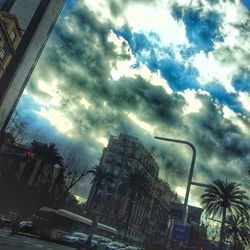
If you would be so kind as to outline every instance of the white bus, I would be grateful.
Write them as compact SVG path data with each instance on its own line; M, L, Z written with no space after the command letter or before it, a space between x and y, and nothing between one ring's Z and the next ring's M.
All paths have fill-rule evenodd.
M101 223L96 223L89 219L79 215L71 212L64 209L54 209L47 207L41 207L38 211L34 216L33 223L33 228L35 232L45 238L48 238L56 240L60 238L62 234L76 232L82 232L86 234L90 234L94 232L94 233L104 237L111 238L117 238L118 234L116 229Z

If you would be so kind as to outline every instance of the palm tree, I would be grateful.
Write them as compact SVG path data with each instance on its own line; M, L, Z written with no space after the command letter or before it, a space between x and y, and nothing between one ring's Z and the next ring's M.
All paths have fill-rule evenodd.
M149 196L150 193L149 188L147 183L148 183L145 171L140 169L137 166L136 168L132 168L130 172L128 172L128 175L126 179L120 184L118 192L122 195L126 195L128 198L127 208L126 217L126 222L124 236L123 235L124 240L126 240L129 226L130 219L132 214L132 211L134 203L137 198L140 199L143 197Z
M203 206L208 214L213 216L219 214L219 216L222 216L222 220L220 234L220 242L219 249L221 250L224 239L224 234L225 220L228 212L231 214L235 213L244 216L248 218L248 211L249 206L246 201L248 198L245 191L239 188L241 185L234 182L228 183L227 180L223 181L218 179L212 182L214 183L210 185L201 196Z
M91 174L94 178L92 179L91 183L95 185L94 193L93 193L91 201L89 207L90 210L92 206L98 192L102 186L112 182L113 180L113 175L105 168L98 166L96 166L94 167L88 171L86 172Z
M62 166L63 162L63 159L58 152L58 149L57 149L55 144L53 143L48 144L38 143L33 143L32 146L32 152L39 156L42 160L40 166L39 171L37 174L36 180L34 182L35 184L41 174L43 169L47 167L45 166L49 166L48 172L49 171L46 181L46 183L48 186L51 182L52 176L53 178L54 166L57 164L61 166Z
M250 244L250 227L248 224L249 221L243 217L242 217L239 215L231 215L226 218L225 233L225 238L227 238L233 240L233 250L239 249L239 248L241 244L246 245L246 246Z

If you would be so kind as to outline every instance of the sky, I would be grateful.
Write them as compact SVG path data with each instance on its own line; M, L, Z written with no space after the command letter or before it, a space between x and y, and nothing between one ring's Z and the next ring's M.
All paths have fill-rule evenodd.
M63 10L17 107L18 112L29 124L30 138L46 142L55 142L60 150L75 150L81 159L82 167L92 167L99 162L103 149L106 145L110 136L125 133L139 138L145 147L150 149L160 168L160 177L168 181L173 190L181 196L185 194L185 189L192 153L185 145L156 141L153 136L160 136L187 140L193 143L197 150L197 156L193 181L209 183L218 178L241 183L244 189L249 189L250 183L246 168L250 161L250 5L248 0L161 0L68 0ZM86 198L90 188L90 177L86 177L73 191L79 196ZM203 189L199 187L192 187L190 195L190 204L198 204L200 195Z

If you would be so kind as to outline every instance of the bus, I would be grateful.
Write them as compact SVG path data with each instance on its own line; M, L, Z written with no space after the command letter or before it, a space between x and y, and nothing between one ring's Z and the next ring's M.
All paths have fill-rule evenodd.
M117 230L114 228L104 224L96 222L92 220L69 211L64 209L55 209L48 207L41 207L38 211L33 217L33 231L37 234L44 238L54 240L58 240L63 234L77 232L81 232L87 234L96 234L107 238L116 239L118 235Z

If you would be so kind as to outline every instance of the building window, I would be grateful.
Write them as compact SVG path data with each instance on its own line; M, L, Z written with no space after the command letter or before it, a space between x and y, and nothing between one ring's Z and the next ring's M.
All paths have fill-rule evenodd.
M10 34L10 38L12 42L15 40L16 36L16 34L14 30L12 30Z
M112 171L112 167L110 165L106 164L105 163L105 168L104 166L105 171L110 172Z
M118 168L114 168L113 173L115 176L118 176L120 172L120 169Z
M127 166L130 167L132 166L133 162L132 160L128 160L127 162Z
M122 160L120 159L116 159L116 166L120 167L122 164Z
M6 50L4 48L0 48L0 59L3 61L6 55Z
M112 154L108 154L106 158L106 162L111 163L113 160L113 155Z

